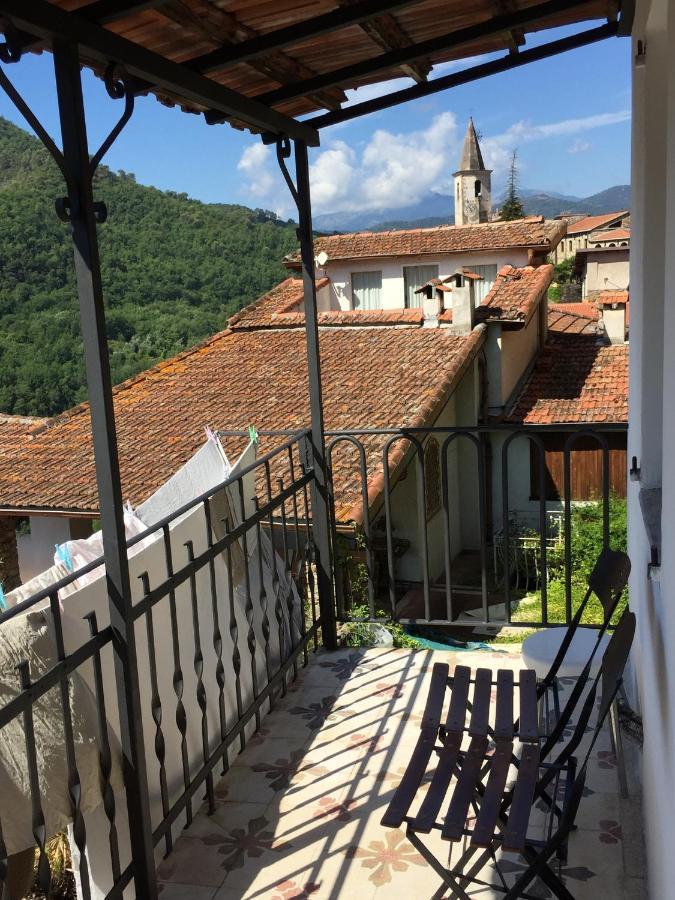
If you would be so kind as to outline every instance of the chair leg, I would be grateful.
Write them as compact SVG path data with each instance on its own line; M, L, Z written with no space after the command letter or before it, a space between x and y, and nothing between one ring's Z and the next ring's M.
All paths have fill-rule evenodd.
M620 725L617 700L615 699L610 707L609 722L610 737L613 751L617 764L617 771L621 795L624 799L629 797L627 778Z

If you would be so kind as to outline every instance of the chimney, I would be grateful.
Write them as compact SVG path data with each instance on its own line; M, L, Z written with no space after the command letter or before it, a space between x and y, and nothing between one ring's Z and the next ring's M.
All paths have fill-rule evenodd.
M611 344L622 344L626 342L627 325L628 291L621 292L601 292L600 299L603 325L608 338Z
M481 280L481 276L460 270L444 281L452 284L452 329L455 334L469 334L473 328L476 303L475 294L475 280Z
M438 318L443 310L440 294L431 285L425 288L423 296L423 308L424 316L423 327L438 327L439 323Z
M443 313L445 308L444 299L444 294L452 290L444 284L437 278L431 280L414 292L422 295L422 307L424 316L423 327L440 327L439 316Z

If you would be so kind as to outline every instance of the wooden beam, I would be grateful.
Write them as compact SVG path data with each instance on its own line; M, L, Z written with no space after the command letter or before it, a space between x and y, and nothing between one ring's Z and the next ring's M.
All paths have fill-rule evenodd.
M525 45L525 34L522 28L510 29L508 33L510 40L510 52L517 53L520 46ZM495 0L495 7L498 15L509 14L515 12L517 8L515 0Z
M56 39L61 38L78 46L85 62L94 62L105 66L112 62L122 66L134 78L147 82L187 103L215 110L254 129L305 141L312 146L319 145L318 133L312 127L274 110L259 101L240 94L83 18L75 13L70 13L44 0L0 0L0 16L9 18L15 27L51 44Z
M164 16L196 34L201 38L215 45L229 44L235 47L238 41L252 39L259 36L255 30L241 23L234 15L215 6L208 0L191 0L190 4L183 0L168 0L159 11ZM255 58L244 61L247 65L271 79L282 84L291 84L300 80L314 77L317 73L281 51L272 51L262 58ZM318 92L315 97L317 105L332 109L338 109L347 98L342 89L333 89Z
M433 54L459 48L483 39L497 36L514 28L524 27L578 7L588 5L588 0L548 0L542 3L522 9L510 14L494 17L486 21L447 33L438 36L411 46L386 52L378 56L339 68L299 83L271 91L258 97L261 102L271 105L304 96L311 92L336 85L351 86L355 80L420 59Z
M359 26L381 49L388 51L410 46L412 42L390 11L387 13L362 21ZM403 73L412 78L418 83L424 82L432 68L431 64L426 60L418 60L401 66ZM343 8L349 8L353 6L356 0L337 0Z
M103 25L111 23L147 9L158 7L168 0L95 0L87 5L76 10L77 14L82 16L90 21Z
M379 97L349 106L338 111L330 112L309 118L307 122L320 129L376 112L413 100L483 79L492 75L507 71L575 49L615 36L619 33L619 23L609 23L571 36L522 51L515 55L509 54L500 58L416 85ZM264 135L263 140L268 143L275 139Z
M226 46L194 58L184 64L197 71L206 74L223 69L234 63L244 61L271 51L282 49L305 40L333 32L355 24L380 13L411 5L416 0L356 0L350 7L342 7L310 19L306 19L292 25L261 34L231 46Z

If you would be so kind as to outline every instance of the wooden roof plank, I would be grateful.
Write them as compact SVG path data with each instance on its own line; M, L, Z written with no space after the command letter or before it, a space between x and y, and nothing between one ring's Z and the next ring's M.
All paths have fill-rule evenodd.
M152 84L198 106L216 110L243 122L249 127L306 141L310 145L315 146L319 144L318 134L314 128L275 111L256 99L249 98L192 71L79 16L75 13L69 13L44 0L0 0L0 13L9 17L17 28L47 41L58 38L72 41L78 45L86 62L94 61L105 64L112 62L122 65L130 75Z
M399 48L322 74L291 86L283 87L262 96L260 100L271 105L313 91L336 85L348 86L356 79L389 68L412 62L439 51L446 51L485 37L507 32L514 28L528 25L574 7L583 7L589 0L547 0L542 3L510 13L495 17L418 42L407 47Z

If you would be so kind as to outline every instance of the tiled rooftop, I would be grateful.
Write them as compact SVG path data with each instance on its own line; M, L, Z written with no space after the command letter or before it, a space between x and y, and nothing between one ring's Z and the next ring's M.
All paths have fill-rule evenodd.
M309 423L305 329L225 330L197 346L142 373L115 388L114 401L124 497L136 505L168 479L203 443L206 424L215 429L300 429ZM452 385L482 344L483 334L453 335L446 329L400 328L324 328L320 336L323 370L325 421L328 429L426 425L442 406ZM12 466L0 467L0 493L6 507L96 511L98 505L88 404L83 404L34 429L31 439L13 454ZM336 491L345 504L338 514L349 511L359 498L358 467L343 447L335 456ZM380 439L368 443L369 469L374 495L381 489ZM233 456L243 445L230 438L225 446Z
M34 429L46 423L49 419L0 414L0 461L4 458L12 459L18 451L22 449L30 442L32 433Z
M550 332L559 333L593 335L598 335L597 309L593 313L589 310L587 315L569 309L570 306L577 306L581 304L550 304L548 310L548 328Z
M592 216L587 216L575 222L568 225L567 232L567 236L573 236L581 233L590 232L611 225L614 221L622 218L628 215L627 209L622 211L613 212Z
M548 221L539 216L507 222L494 222L458 227L449 225L430 228L382 232L365 232L335 235L317 238L315 242L315 253L325 252L330 260L447 253L452 252L530 248L538 249L543 253L553 250L565 233L566 223L562 221ZM299 253L295 252L284 260L291 267L298 267L300 262Z
M216 812L200 811L159 870L162 900L388 900L449 898L438 876L407 841L403 830L385 829L379 824L416 743L433 663L439 661L473 667L521 669L520 653L503 651L453 652L373 649L319 652L267 718L217 787ZM619 798L615 759L606 730L601 734L590 761L588 779L563 875L567 886L578 900L637 900L646 896L639 796L633 775L637 768L635 744L624 739L631 798ZM508 884L522 871L522 858L508 853ZM498 889L471 887L469 893L484 900L500 897ZM491 863L479 874L493 885L498 880ZM532 896L551 897L543 882L532 885ZM541 829L542 811L533 810L531 829ZM436 841L440 859L447 858L449 843Z
M628 422L628 344L602 345L592 335L551 334L527 380L514 403L509 417L511 421L520 421L529 424Z
M596 231L592 236L591 240L600 242L615 241L626 241L630 240L631 233L629 229L621 227L599 232Z
M582 301L580 302L558 303L552 306L552 312L569 313L588 319L598 321L599 317L599 311L596 305L593 303Z
M481 304L476 310L476 321L491 321L492 320L526 322L544 296L553 279L554 269L552 265L548 264L534 268L530 266L520 268L505 266L500 270L493 286Z

